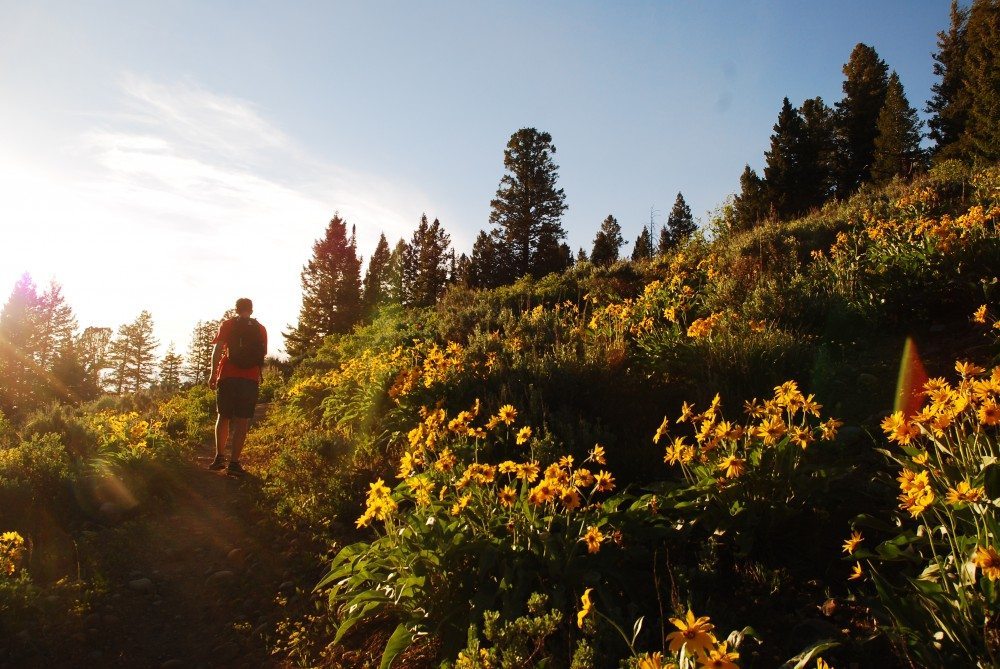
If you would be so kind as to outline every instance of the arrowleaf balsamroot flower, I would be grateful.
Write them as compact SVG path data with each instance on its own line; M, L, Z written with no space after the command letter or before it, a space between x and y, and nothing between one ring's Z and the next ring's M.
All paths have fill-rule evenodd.
M666 636L670 652L677 653L684 647L690 655L703 655L716 644L716 639L712 632L715 626L710 623L710 618L706 616L696 618L690 608L685 618L671 618L670 622L678 629Z
M615 486L615 480L611 473L603 470L594 475L597 492L609 492L613 490Z
M584 535L581 540L587 543L588 553L595 553L599 552L601 544L605 537L596 526L590 526Z
M587 617L593 609L593 604L590 596L593 588L587 588L581 598L581 609L577 615L577 624L579 628L583 628L584 623Z
M517 435L516 442L518 445L522 445L526 443L531 439L532 433L532 429L528 426L523 426L519 431Z
M853 531L850 538L846 539L843 545L843 551L849 554L853 554L859 544L863 541L863 537L861 533L856 531Z
M715 648L709 649L707 654L698 660L700 666L711 669L738 669L738 665L734 663L739 657L739 653L734 650L729 652L727 642L722 642Z
M989 546L987 547L977 546L971 560L975 566L981 569L991 582L1000 579L1000 555L995 547Z
M852 569L852 573L848 578L848 580L859 580L864 576L862 567L860 563L855 563Z
M604 447L599 444L596 444L589 454L589 459L594 462L601 465L606 465L606 455Z
M960 481L955 488L949 488L946 494L946 501L953 505L957 505L965 503L973 503L981 501L985 496L985 490L980 487L973 487L966 481Z

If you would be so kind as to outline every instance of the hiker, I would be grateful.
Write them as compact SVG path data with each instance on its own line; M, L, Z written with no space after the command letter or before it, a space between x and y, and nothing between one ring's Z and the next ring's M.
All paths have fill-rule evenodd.
M249 426L249 421L254 415L262 373L262 367L267 348L267 334L263 325L250 317L253 311L252 301L247 298L239 298L234 306L237 316L223 321L213 341L212 370L208 386L217 391L217 405L218 417L215 430L216 456L208 468L212 470L219 470L226 467L229 474L238 475L245 473L239 460ZM228 467L223 452L232 430L232 443Z

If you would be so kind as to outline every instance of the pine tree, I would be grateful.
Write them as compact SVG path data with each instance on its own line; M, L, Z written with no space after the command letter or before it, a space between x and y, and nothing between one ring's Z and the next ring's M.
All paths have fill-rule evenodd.
M189 383L196 385L206 383L211 375L211 365L214 346L213 341L222 321L216 320L203 321L199 320L193 329L186 359L185 376Z
M884 104L888 82L888 67L872 47L860 43L855 46L844 68L843 97L836 105L838 156L837 195L843 198L856 190L861 184L870 180L877 126L878 116Z
M369 316L388 299L389 289L387 278L387 273L391 255L385 235L382 233L368 264L363 282L363 288L362 301L365 314Z
M884 184L897 175L908 176L923 166L923 154L919 146L921 135L920 129L922 124L918 119L916 110L910 107L897 73L893 71L890 76L885 101L878 120L878 130L873 157L872 178L875 183Z
M644 226L641 232L638 236L635 243L631 257L632 261L636 261L652 257L653 253L652 240L649 229Z
M401 305L407 303L409 298L406 278L410 275L411 253L410 246L401 238L393 248L386 271L387 302Z
M968 48L963 70L968 106L968 116L961 141L964 154L975 162L992 162L1000 160L1000 0L974 0L969 11L967 35Z
M802 213L822 205L832 193L834 184L834 170L836 157L835 122L833 110L825 104L821 97L815 97L804 101L799 111L803 124L802 142L797 151L798 155L799 186L802 190L800 204Z
M325 337L332 334L349 332L361 316L361 282L360 271L361 261L357 254L354 231L348 236L346 222L336 214L328 225L324 236L314 243L313 255L301 272L302 300L298 323L285 332L286 349L291 356L298 357L317 349Z
M462 253L455 259L454 268L451 276L448 282L467 287L472 287L471 270L471 260L467 254Z
M168 347L166 352L159 365L159 385L163 390L174 391L180 387L181 373L184 362L183 357L176 353L173 342L171 342Z
M94 395L101 389L101 373L108 368L108 352L113 330L107 327L87 326L75 341L74 348L84 372L84 386L88 395Z
M938 32L937 37L938 52L932 55L934 60L933 72L940 80L932 86L932 95L924 110L931 115L927 123L929 128L928 137L935 142L933 150L935 156L943 159L957 157L961 150L958 142L964 131L968 113L968 100L963 82L967 47L967 27L969 15L968 9L960 7L957 0L952 0L950 12L950 26L948 30Z
M39 299L37 289L29 274L25 273L18 280L0 314L0 412L11 417L22 415L35 408L40 400L38 393L38 380L42 374L35 361L35 353L38 340L37 314Z
M595 237L589 260L596 265L610 265L619 259L619 250L624 243L621 233L621 228L614 216L609 214L603 222Z
M682 193L678 192L673 206L668 216L666 224L661 232L660 249L661 254L677 247L691 236L697 229L690 208L685 201Z
M151 384L155 365L155 353L158 343L154 335L154 327L151 314L144 309L133 322L120 326L116 335L109 345L109 359L111 370L108 381L115 393L120 394L127 392L137 393Z
M589 261L588 256L586 250L582 247L580 247L577 253L576 259L576 263L587 262Z
M470 261L470 285L479 288L493 288L503 284L507 279L508 275L502 264L502 259L506 256L502 252L502 242L498 230L490 234L480 230L473 245Z
M502 177L496 196L491 202L490 222L501 233L504 244L492 250L496 253L509 254L510 258L503 258L498 270L509 268L504 279L509 280L528 274L537 277L565 268L565 258L558 244L566 236L561 224L561 217L566 208L564 191L556 186L558 168L551 158L556 152L550 134L531 128L522 128L512 135L504 152L504 166L507 173Z
M77 328L77 322L72 309L66 302L62 294L62 287L52 280L47 290L39 296L34 310L35 314L34 318L36 331L35 336L34 355L35 361L41 370L50 371L54 360L62 349L72 344Z
M768 216L768 200L765 183L750 166L746 165L740 179L740 193L735 196L733 204L735 228L739 230L747 230L755 226Z
M91 384L74 340L71 339L59 347L51 365L50 377L52 381L53 397L60 402L66 402L74 404L92 399L98 395L99 389L96 384Z
M781 219L789 219L803 212L805 205L801 159L806 135L804 122L801 115L786 96L770 139L770 149L765 154L764 180L766 185L767 199L769 205Z
M443 294L447 286L449 270L452 258L450 250L450 236L446 233L437 219L430 224L425 213L414 233L409 244L411 261L407 266L405 274L408 296L407 304L416 307L425 307L434 305Z

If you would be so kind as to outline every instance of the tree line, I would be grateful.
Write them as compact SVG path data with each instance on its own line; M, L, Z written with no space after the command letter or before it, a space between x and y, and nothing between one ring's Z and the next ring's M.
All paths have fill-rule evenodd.
M194 327L186 356L178 354L172 342L162 356L158 356L159 341L155 335L152 315L145 309L132 321L116 328L92 326L80 329L73 309L67 302L58 283L53 281L42 291L26 273L17 281L0 313L0 412L9 417L21 417L52 401L75 403L91 400L106 392L121 395L150 390L170 392L185 386L207 382L210 372L213 341L222 319L199 321ZM228 311L223 318L233 315Z

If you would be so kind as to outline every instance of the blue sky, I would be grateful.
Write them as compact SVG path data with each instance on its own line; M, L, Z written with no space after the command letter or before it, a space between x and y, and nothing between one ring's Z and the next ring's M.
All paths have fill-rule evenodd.
M841 96L842 66L856 42L869 43L899 73L912 105L922 110L931 85L936 32L948 26L948 0L893 2L356 2L0 2L0 227L0 291L5 295L20 272L29 271L39 283L58 279L82 323L115 326L150 308L161 339L185 350L194 321L215 316L240 294L254 296L258 314L272 332L272 351L280 345L279 330L297 317L300 268L334 210L358 226L360 251L368 256L380 231L407 238L423 212L440 219L461 252L487 224L489 202L502 175L502 149L513 130L529 125L552 133L569 208L564 221L572 248L589 247L602 218L612 212L632 242L655 206L661 222L679 190L701 220L735 190L744 163L759 169L783 96L796 103L818 94L831 105Z

